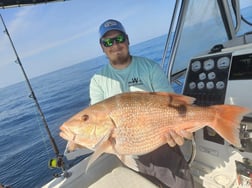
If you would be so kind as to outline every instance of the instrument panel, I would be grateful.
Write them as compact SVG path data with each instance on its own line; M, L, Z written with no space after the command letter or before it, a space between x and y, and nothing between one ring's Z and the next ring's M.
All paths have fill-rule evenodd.
M233 52L228 52L224 53L208 54L207 55L191 59L187 72L185 83L183 90L183 94L189 96L196 98L195 104L201 106L206 106L218 104L222 104L226 103L229 98L235 104L245 106L249 108L252 106L246 106L251 104L247 101L250 101L249 92L250 87L251 89L252 77L252 52L241 53ZM208 127L205 127L203 131L204 139L210 141L220 144L224 144L224 140L214 131ZM245 140L248 142L252 142L252 138ZM245 149L247 150L245 146L247 144L242 144ZM249 131L245 131L245 133L250 132L251 128ZM251 145L249 143L249 148Z
M208 105L219 104L223 104L225 100L225 95L230 67L232 55L231 53L224 53L226 54L221 54L205 56L192 59L190 63L189 68L187 73L186 82L184 86L183 93L185 95L191 96L196 98L196 104L204 106Z

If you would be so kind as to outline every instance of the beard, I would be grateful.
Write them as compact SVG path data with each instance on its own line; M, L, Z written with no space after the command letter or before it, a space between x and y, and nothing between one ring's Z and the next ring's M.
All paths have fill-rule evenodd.
M129 53L125 54L116 54L112 57L110 57L110 60L109 58L111 64L116 65L121 65L128 64L131 58L131 57Z

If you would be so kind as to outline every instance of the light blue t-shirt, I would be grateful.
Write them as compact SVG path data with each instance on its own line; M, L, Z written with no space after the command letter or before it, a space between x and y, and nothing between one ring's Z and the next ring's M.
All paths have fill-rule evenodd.
M161 68L158 64L151 60L143 57L132 56L132 61L127 68L121 70L113 68L110 63L108 64L92 77L90 84L90 100L91 98L90 104L94 104L107 98L123 92L144 91L159 92L157 91L173 92L173 90L169 84L166 76Z

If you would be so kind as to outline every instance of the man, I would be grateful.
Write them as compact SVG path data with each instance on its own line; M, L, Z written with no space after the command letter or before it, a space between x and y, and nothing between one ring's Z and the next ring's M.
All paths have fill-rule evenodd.
M101 24L99 29L100 37L100 44L103 51L106 55L109 61L107 65L92 77L90 84L90 94L91 104L94 104L107 98L123 92L142 91L151 91L156 92L160 91L167 92L173 92L164 73L158 64L149 59L143 57L131 56L129 52L129 39L123 26L119 21L110 19ZM179 133L181 136L174 132L167 136L167 143L170 145L165 145L148 154L140 156L136 160L140 173L155 183L159 184L166 187L193 187L191 176L189 172L189 168L178 146L176 145L182 145L184 141L183 137L187 138L191 138L191 133L183 131Z

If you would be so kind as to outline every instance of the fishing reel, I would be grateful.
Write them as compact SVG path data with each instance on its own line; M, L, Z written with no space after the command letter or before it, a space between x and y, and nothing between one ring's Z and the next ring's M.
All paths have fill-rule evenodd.
M48 163L49 168L53 169L56 168L60 168L64 167L64 161L62 157L60 155L59 157L50 159Z
M62 177L66 178L70 177L72 173L67 171L65 168L65 163L63 158L64 157L60 155L55 158L50 159L48 163L48 167L51 169L61 169L63 173L64 174L59 174L55 173L54 176L55 177L59 177L64 176Z

